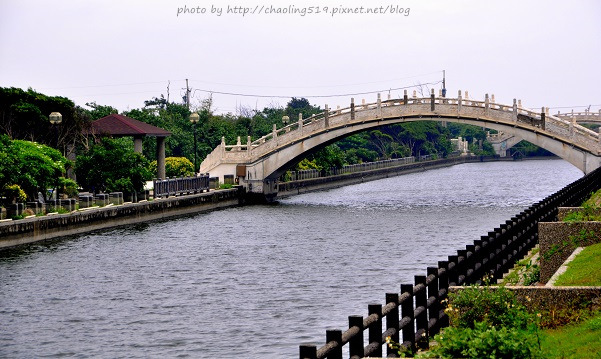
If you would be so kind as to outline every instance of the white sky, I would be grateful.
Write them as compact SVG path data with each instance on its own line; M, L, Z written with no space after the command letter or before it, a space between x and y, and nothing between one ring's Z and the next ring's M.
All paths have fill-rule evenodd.
M342 94L389 89L441 80L446 69L448 96L456 97L457 90L469 90L470 97L483 98L485 93L495 94L497 102L511 103L513 98L522 99L524 106L532 108L592 105L596 112L601 106L601 1L457 0L337 0L286 0L154 0L132 1L0 0L0 86L28 88L47 94L66 96L82 106L91 101L125 110L142 107L145 100L167 94L167 85L170 80L170 99L180 103L186 77L195 91L192 103L197 103L208 95L203 90L273 96L305 96ZM285 105L288 99L213 95L216 112L236 112L237 105L260 109L269 104ZM270 8L321 6L321 14L225 14L228 7ZM324 14L323 7L339 9L345 7L385 7L392 5L410 9L408 16L397 14ZM315 105L348 106L351 95L335 98L308 98ZM183 6L208 9L206 14L176 14ZM354 96L356 100L375 101L376 94ZM223 9L222 16L211 14L211 7ZM393 96L402 96L402 90L391 91Z

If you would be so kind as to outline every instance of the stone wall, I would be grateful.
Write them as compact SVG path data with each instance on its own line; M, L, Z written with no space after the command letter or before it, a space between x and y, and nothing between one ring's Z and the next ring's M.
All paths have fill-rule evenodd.
M43 240L118 226L195 213L239 205L243 199L244 191L240 186L233 189L216 191L200 194L166 198L152 201L94 208L81 211L76 211L69 213L38 217L0 223L0 248L10 247Z
M428 161L410 163L388 168L384 168L367 171L336 175L303 180L278 183L278 198L310 192L334 188L385 178L422 171L450 166L457 164L475 162L506 161L512 161L512 158L485 157L479 156L471 157L458 157Z
M540 249L540 268L541 266L540 279L540 283L546 283L563 263L577 247L582 247L597 243L601 243L601 222L540 222L538 229L538 237Z
M563 221L566 216L571 213L578 212L585 212L585 211L589 214L595 215L597 216L601 216L601 209L586 209L582 207L559 207L558 210L558 221Z
M529 310L541 312L557 312L584 309L597 310L601 309L601 287L553 287L531 286L507 286L506 288L514 292L519 302L526 306ZM448 292L455 293L465 287L450 287Z

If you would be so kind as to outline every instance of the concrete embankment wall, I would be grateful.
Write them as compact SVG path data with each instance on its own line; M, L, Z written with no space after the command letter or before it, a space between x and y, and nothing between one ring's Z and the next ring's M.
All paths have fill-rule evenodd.
M310 192L335 188L385 178L422 171L450 166L463 163L501 161L514 161L511 157L500 158L486 157L458 157L431 161L417 162L409 164L357 173L351 173L298 181L283 182L278 185L278 198Z
M206 193L161 199L138 203L128 203L122 205L88 209L64 214L50 215L0 223L0 248L12 247L23 244L113 227L166 218L208 211L223 208L237 206L241 204L244 192L242 188L233 188L235 189L213 191Z

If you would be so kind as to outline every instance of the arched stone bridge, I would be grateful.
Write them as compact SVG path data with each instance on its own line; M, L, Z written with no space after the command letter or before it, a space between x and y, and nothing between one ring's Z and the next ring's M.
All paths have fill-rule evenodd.
M507 156L507 151L521 141L522 139L514 133L509 133L499 132L495 134L489 134L486 139L491 143L496 153L502 157ZM601 124L601 109L597 112L592 112L587 109L583 112L574 112L572 109L571 113L564 113L558 112L555 116L559 118L575 124ZM548 113L548 109L545 109L546 113ZM518 108L520 105L518 101Z
M512 105L496 104L487 94L483 102L469 99L467 95L463 99L460 90L457 98L435 97L434 92L427 98L408 97L406 91L403 99L381 100L380 94L375 103L355 104L353 98L348 108L329 109L327 104L323 113L304 119L300 115L298 121L279 129L274 126L272 133L252 142L249 136L245 145L238 139L237 145L226 145L224 139L200 165L200 173L208 172L223 181L225 175L233 175L251 192L275 196L277 179L290 167L311 153L352 134L384 125L417 121L434 121L464 123L496 130L516 136L544 148L568 161L587 174L601 165L601 134L581 126L574 120L550 115L543 107L540 113L521 108L515 98Z

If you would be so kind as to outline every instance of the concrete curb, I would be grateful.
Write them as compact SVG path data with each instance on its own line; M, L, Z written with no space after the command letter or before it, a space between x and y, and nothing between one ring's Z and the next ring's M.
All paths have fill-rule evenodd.
M559 278L561 274L565 273L568 268L568 264L585 248L583 247L577 247L572 253L563 263L560 267L553 275L545 285L545 287L553 287L558 278Z

